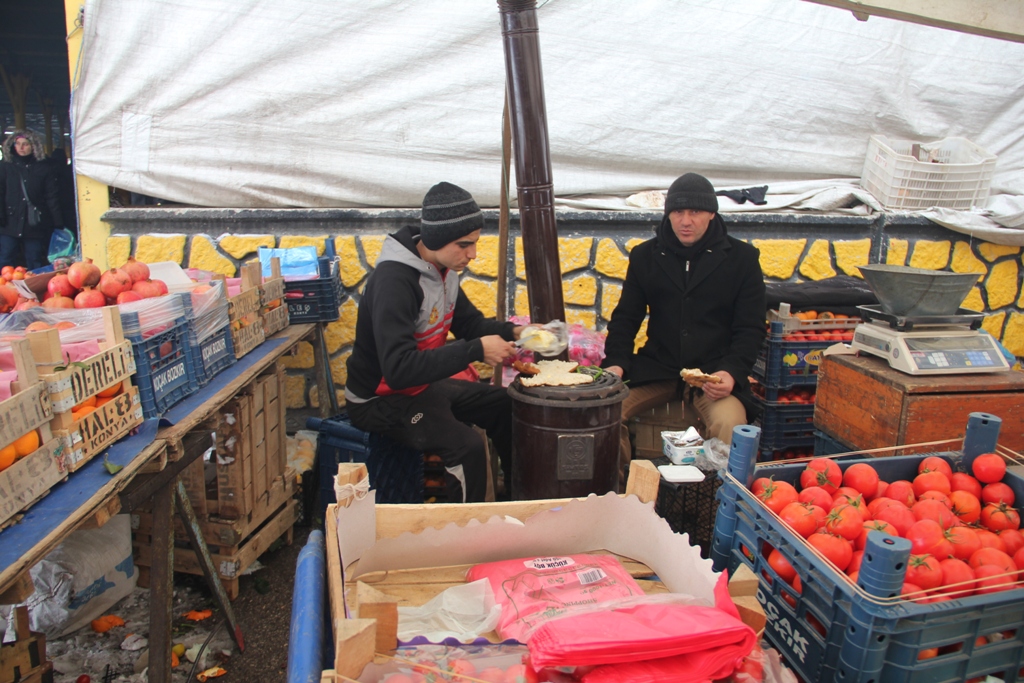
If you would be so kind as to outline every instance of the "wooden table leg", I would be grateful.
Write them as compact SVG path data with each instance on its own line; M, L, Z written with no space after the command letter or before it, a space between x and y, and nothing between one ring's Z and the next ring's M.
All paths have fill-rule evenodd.
M339 407L330 365L330 360L324 333L324 323L316 323L314 330L314 338L313 342L314 354L314 371L316 378L319 401L319 410L321 418L333 417L339 413Z
M152 541L153 551L150 580L149 679L150 683L171 683L172 677L171 660L172 638L173 578L173 546L174 542L173 519L175 489L172 481L157 490L152 497L153 517Z
M208 583L226 620L229 632L237 645L240 652L245 652L243 633L236 621L229 599L220 579L217 569L214 565L197 519L194 513L183 483L179 478L176 484L176 503L178 511L182 518L186 532Z

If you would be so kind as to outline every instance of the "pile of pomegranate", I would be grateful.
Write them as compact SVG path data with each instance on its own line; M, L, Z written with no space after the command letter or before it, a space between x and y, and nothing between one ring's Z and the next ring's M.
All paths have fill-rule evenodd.
M10 285L0 285L0 313L23 310L40 306L47 309L98 308L109 305L121 304L161 296L168 293L167 285L159 279L151 279L149 266L130 257L124 266L103 272L89 259L74 263L64 272L54 275L47 284L47 293L42 302L22 297L17 289Z

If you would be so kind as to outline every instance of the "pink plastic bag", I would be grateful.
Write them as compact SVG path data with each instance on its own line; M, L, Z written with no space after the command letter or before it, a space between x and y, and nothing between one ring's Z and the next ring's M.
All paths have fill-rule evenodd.
M489 580L497 601L502 606L502 614L496 632L504 639L522 640L523 634L544 620L566 613L576 607L602 603L643 595L642 589L614 557L607 555L581 555L544 558L524 558L477 565L471 568L467 576L468 583L485 578Z

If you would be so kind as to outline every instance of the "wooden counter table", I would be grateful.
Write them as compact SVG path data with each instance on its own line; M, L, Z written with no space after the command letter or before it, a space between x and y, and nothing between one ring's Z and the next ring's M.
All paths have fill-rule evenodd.
M1000 444L1019 452L1024 451L1024 372L1010 371L991 373L936 375L910 375L891 368L885 360L868 355L831 355L824 358L819 370L814 417L814 426L852 449L869 449L964 437L969 412L986 412L1001 418Z

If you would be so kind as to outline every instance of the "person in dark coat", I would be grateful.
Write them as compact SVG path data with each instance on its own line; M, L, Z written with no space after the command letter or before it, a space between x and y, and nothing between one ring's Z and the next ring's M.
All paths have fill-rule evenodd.
M46 162L41 138L36 132L16 129L3 143L3 162L0 166L0 267L23 265L30 270L47 265L49 241L52 231L64 225L59 203L57 181L51 164ZM33 220L29 207L30 202L38 211L38 221Z
M720 214L714 188L705 177L689 172L673 182L666 196L665 213L655 237L633 248L621 296L609 322L603 367L629 381L630 393L623 403L620 460L627 464L631 456L627 420L638 414L673 400L690 400L708 428L708 435L730 444L733 428L756 416L748 379L765 336L765 287L757 248L729 236ZM721 377L721 382L692 390L681 382L680 371L693 368ZM634 354L634 340L648 313L647 343Z

